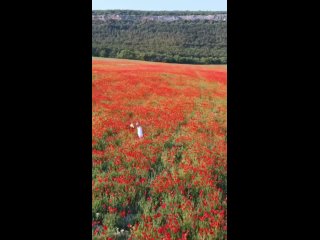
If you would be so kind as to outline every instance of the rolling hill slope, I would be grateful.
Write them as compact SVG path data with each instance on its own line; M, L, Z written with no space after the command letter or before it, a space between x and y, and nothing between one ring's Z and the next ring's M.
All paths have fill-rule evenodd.
M107 10L109 11L92 11L92 56L132 59L163 62L178 63L213 64L227 64L227 12L194 12L166 11L159 12L143 11Z

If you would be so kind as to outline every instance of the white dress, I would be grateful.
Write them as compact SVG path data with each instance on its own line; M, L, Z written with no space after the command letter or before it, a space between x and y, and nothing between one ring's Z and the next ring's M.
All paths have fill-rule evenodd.
M142 138L143 137L143 133L142 128L143 127L139 126L137 128L137 133L139 138Z

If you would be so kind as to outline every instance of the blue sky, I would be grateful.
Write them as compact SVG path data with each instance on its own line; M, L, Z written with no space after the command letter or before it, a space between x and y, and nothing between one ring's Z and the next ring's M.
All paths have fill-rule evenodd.
M118 9L143 10L196 10L227 11L227 0L92 0L92 10Z

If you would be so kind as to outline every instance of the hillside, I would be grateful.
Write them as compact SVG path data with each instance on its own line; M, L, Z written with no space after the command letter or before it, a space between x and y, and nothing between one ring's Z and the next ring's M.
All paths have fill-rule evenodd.
M201 11L197 12L185 11L143 11L121 10L108 10L104 11L92 11L92 56L132 59L151 61L168 62L206 64L227 64L227 12L205 12Z

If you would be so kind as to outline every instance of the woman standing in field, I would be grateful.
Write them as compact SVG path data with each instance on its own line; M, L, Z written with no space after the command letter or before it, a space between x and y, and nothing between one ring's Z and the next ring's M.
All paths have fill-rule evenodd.
M136 122L137 132L139 138L142 138L143 136L143 131L141 126L139 122Z
M142 127L139 122L135 122L137 123L135 124L137 129L137 134L139 138L142 138L143 136L143 132ZM134 124L132 122L130 125L130 128L135 128Z

